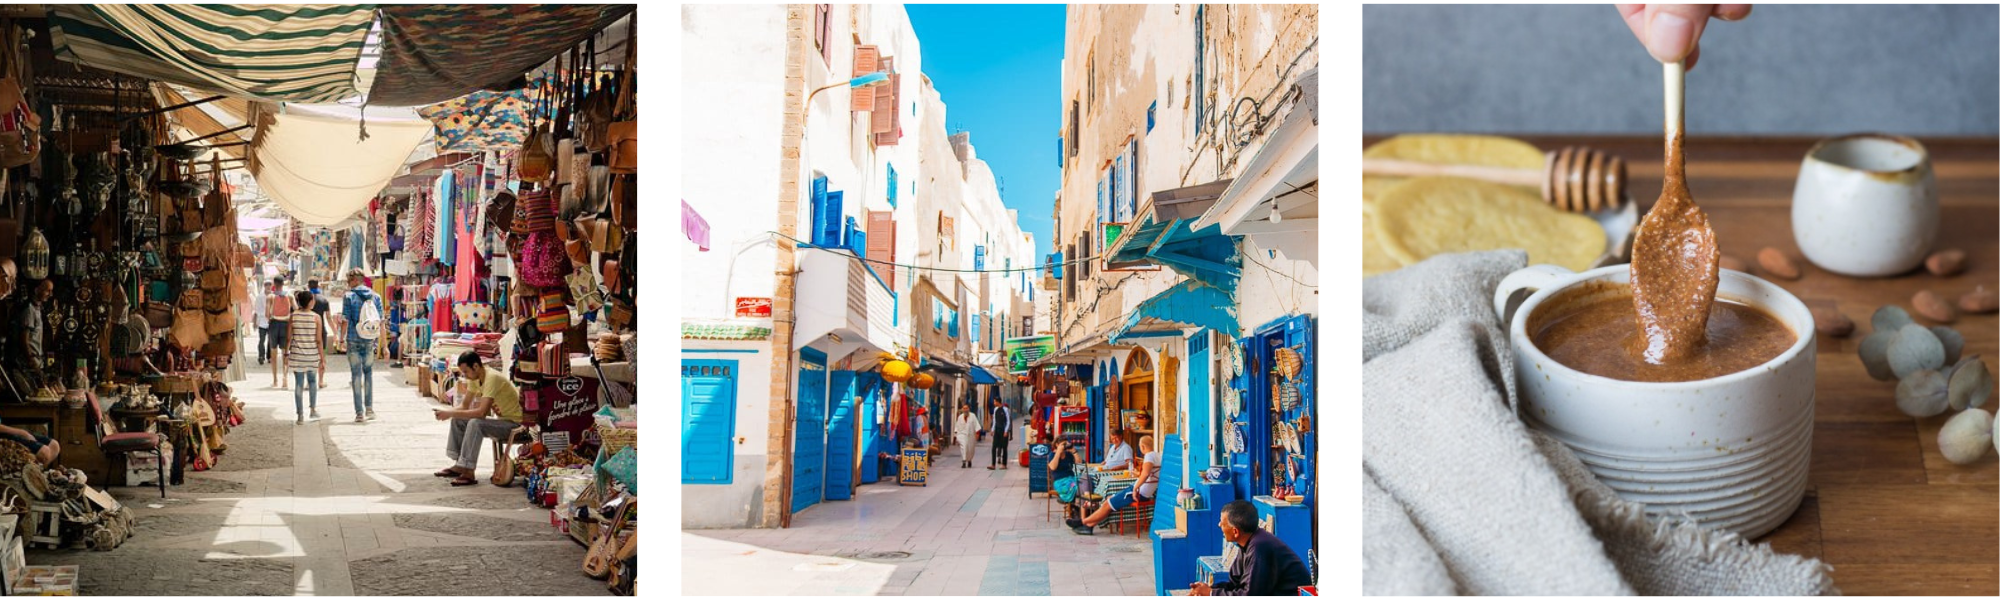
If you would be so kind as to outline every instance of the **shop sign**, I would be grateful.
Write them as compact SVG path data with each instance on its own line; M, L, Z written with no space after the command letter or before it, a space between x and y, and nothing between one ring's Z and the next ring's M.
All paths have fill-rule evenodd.
M740 317L772 317L772 298L738 297L735 301L735 316Z
M1033 362L1055 352L1055 336L1012 337L1004 341L1003 351L1006 355L1010 372L1016 374L1026 373Z
M548 424L544 432L566 432L571 440L586 439L592 434L595 423L594 415L600 407L596 380L570 376L556 380L554 384L535 391L539 395L543 405L548 412L544 422Z
M919 447L901 449L901 463L899 471L899 484L906 486L927 486L928 452L926 448Z

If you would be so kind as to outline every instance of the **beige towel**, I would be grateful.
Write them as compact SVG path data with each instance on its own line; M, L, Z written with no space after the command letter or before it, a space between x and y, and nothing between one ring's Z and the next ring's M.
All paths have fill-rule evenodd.
M1752 544L1733 533L1704 530L1684 518L1649 519L1639 504L1627 502L1595 479L1563 444L1528 428L1517 418L1511 349L1490 303L1500 278L1527 264L1522 251L1445 255L1364 281L1364 592L1371 595L1837 595L1828 567L1816 560L1773 552L1767 544Z

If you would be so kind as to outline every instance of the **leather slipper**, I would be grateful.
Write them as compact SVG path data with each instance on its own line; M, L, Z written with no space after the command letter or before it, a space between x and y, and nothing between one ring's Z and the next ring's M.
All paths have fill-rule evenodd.
M434 473L434 476L439 477L455 477L459 475L458 471L454 468L448 468Z
M478 483L477 479L471 477L461 476L451 481L450 484L455 487L475 485Z

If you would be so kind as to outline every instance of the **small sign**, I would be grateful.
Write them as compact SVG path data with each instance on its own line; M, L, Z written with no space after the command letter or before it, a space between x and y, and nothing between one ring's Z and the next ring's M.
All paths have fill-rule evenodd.
M772 313L772 298L738 297L735 302L737 317L770 317Z
M1055 336L1033 336L1006 339L1003 343L1003 351L1006 355L1010 372L1014 374L1023 374L1028 372L1033 362L1055 352Z
M901 463L899 477L899 484L906 486L926 486L928 466L928 452L926 448L916 447L914 448L902 448L901 453Z

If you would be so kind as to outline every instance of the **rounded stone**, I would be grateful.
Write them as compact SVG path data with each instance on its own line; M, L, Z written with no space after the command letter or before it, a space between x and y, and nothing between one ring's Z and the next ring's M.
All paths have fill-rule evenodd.
M1958 414L1946 422L1939 433L1939 448L1942 455L1954 464L1970 464L1983 458L1994 442L1993 415L1982 409L1974 408Z

